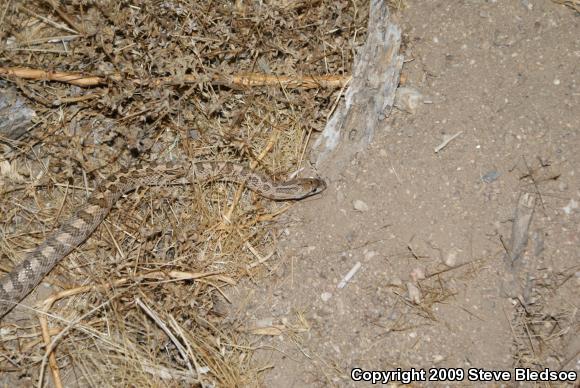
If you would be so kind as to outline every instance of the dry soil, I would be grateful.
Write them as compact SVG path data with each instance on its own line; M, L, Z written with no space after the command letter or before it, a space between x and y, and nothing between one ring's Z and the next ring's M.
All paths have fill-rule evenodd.
M232 315L243 322L244 329L281 329L281 335L252 337L259 348L255 362L264 368L264 387L359 386L351 380L351 369L377 370L451 368L514 371L514 367L579 371L580 287L580 153L580 18L570 9L550 1L407 1L407 8L396 16L404 34L404 85L418 89L425 99L415 114L395 110L379 127L372 145L341 172L326 164L318 172L329 180L329 188L321 197L298 204L288 220L293 225L285 231L278 258L268 262L270 274L265 280L235 289ZM535 198L534 214L527 233L528 241L514 276L506 264L518 198L526 192ZM343 289L336 286L357 263L361 266ZM433 150L455 134L459 134L437 153ZM465 378L462 385L480 385Z

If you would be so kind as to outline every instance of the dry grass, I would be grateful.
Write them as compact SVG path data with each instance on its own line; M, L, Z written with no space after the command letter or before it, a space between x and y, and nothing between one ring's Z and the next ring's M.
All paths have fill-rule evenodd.
M580 13L580 0L551 0L556 3L565 5L565 6L569 7L579 13Z
M570 295L574 293L573 277L577 268L569 268L566 272L553 274L536 280L534 287L529 287L527 295L520 298L511 322L514 347L514 366L540 371L546 368L553 370L567 370L578 356L578 347L574 347L580 331L580 319L577 308L572 301L563 299L556 290L567 286L570 290Z
M271 3L157 1L127 2L101 1L97 3L11 0L0 5L0 62L6 67L26 67L49 72L84 73L107 80L88 89L59 82L33 82L6 76L4 84L20 89L39 116L26 138L2 141L0 224L2 230L0 270L8 271L23 251L34 246L85 198L95 181L139 160L236 160L280 178L307 166L307 151L313 132L322 129L338 88L289 89L293 84L276 83L254 88L214 81L246 74L266 78L275 75L298 79L305 75L348 77L354 50L363 40L367 14L367 2L285 1ZM225 288L247 274L264 273L265 264L256 264L275 248L280 226L271 221L287 207L283 204L274 204L228 183L199 186L143 188L123 199L83 247L67 257L45 281L67 291L44 305L49 316L40 319L45 331L43 340L40 320L3 321L0 344L0 370L5 380L23 384L59 378L65 386L194 386L256 386L259 368L249 364L251 349L240 342L237 329L240 324L227 318ZM55 350L49 358L44 347ZM150 82L168 78L173 82ZM29 310L19 316L33 316Z

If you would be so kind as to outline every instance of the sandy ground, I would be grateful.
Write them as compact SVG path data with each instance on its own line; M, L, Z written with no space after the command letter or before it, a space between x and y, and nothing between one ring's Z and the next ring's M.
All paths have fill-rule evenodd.
M516 367L580 372L580 312L580 208L580 86L580 18L571 9L546 1L412 1L398 16L405 38L405 65L403 71L407 86L419 89L425 100L415 115L395 110L379 129L369 150L359 155L346 170L336 171L332 165L321 166L319 173L329 179L329 188L322 197L298 204L288 221L293 225L285 230L278 257L269 263L270 275L264 280L235 289L232 317L241 320L247 329L278 327L283 335L252 337L257 347L256 364L264 368L264 387L357 386L351 379L351 369L376 370L455 368L465 373L462 385L480 385L466 378L469 368L514 372ZM535 199L534 214L527 233L528 242L514 275L506 265L516 207L523 192ZM359 262L360 267L345 288L336 288L340 281ZM437 154L433 149L454 134L459 134Z

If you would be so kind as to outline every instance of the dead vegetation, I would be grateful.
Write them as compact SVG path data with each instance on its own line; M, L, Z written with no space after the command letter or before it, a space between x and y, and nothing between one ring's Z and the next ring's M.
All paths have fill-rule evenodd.
M511 324L514 344L514 363L516 367L530 368L534 370L543 370L547 368L554 370L567 370L578 356L578 349L573 345L577 342L576 336L580 326L577 310L571 301L567 301L555 292L562 287L571 289L575 286L570 285L574 271L578 268L571 268L564 272L542 277L536 280L534 287L529 287L528 295L524 295L515 306L515 310Z
M565 5L565 6L569 7L579 13L580 13L580 0L551 0L554 1L556 3Z
M4 2L0 9L0 62L3 66L2 87L18 88L38 114L25 137L2 140L0 217L2 230L0 270L9 271L21 253L37 244L90 193L95 181L137 161L172 160L236 160L280 178L300 171L307 164L307 150L314 132L322 129L340 86L347 80L355 48L364 40L368 4L364 2L307 1L275 3L155 1L120 2L40 1L27 2L16 0ZM261 368L249 363L252 348L238 341L237 323L223 315L224 289L244 276L253 276L268 269L268 259L283 225L271 222L288 208L285 204L274 204L233 185L213 184L184 187L143 188L124 198L82 248L67 257L45 281L64 291L52 297L39 289L38 320L31 319L33 311L22 309L3 323L0 344L0 370L7 383L44 385L50 374L55 386L254 386ZM87 85L51 82L50 74L97 77L98 82ZM36 73L36 77L22 77L14 71L24 68Z

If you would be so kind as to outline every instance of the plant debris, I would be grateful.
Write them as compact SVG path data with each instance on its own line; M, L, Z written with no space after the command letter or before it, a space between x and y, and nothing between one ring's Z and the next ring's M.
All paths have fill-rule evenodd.
M350 75L354 52L364 41L368 15L366 2L279 1L274 3L161 1L29 2L14 0L0 6L0 77L25 97L36 115L25 136L13 140L2 138L2 162L0 212L3 235L0 245L0 271L10 271L23 251L34 247L89 194L96 182L126 166L158 160L230 160L244 163L279 179L303 169L313 132L323 130L327 116ZM230 184L216 183L140 189L121 200L89 240L59 264L44 281L56 290L37 289L39 325L31 309L20 309L1 322L0 367L4 384L42 384L50 374L54 385L155 386L163 385L256 386L260 369L249 364L251 348L239 342L238 322L227 321L218 307L226 299L223 289L250 273L260 273L274 248L280 232L272 220L287 209Z

